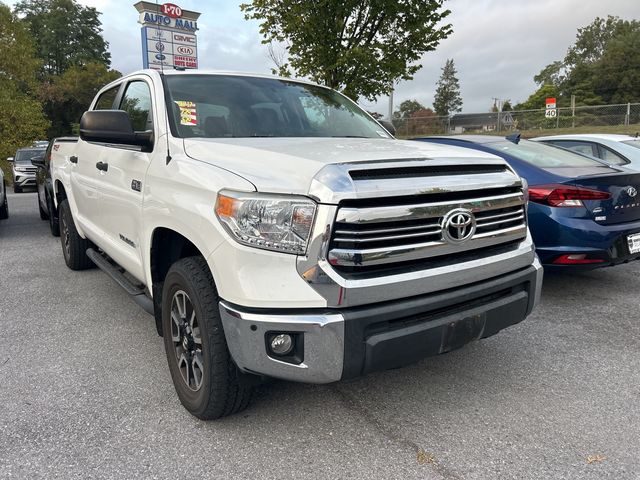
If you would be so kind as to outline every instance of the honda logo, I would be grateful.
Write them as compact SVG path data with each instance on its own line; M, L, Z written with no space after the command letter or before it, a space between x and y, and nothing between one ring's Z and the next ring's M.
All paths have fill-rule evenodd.
M445 242L452 244L460 244L465 242L471 238L475 233L476 229L476 218L470 210L460 208L452 210L445 215L442 220L442 237Z

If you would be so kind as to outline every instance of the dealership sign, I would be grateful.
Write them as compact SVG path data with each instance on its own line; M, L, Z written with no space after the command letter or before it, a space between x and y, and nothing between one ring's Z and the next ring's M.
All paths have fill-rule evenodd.
M141 33L142 39L143 68L166 69L176 68L181 69L194 69L198 67L196 30L198 30L197 23L200 13L184 10L176 4L170 3L158 4L142 1L134 5L139 13L139 21L142 25Z

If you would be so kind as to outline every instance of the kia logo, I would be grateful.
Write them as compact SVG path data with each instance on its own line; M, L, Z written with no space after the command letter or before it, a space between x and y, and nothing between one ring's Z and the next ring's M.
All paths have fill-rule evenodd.
M454 244L458 244L463 243L470 239L475 234L476 228L476 218L470 210L460 208L452 210L445 215L442 220L442 237L447 243Z
M192 56L194 54L194 50L192 47L186 46L177 46L176 50L179 54Z

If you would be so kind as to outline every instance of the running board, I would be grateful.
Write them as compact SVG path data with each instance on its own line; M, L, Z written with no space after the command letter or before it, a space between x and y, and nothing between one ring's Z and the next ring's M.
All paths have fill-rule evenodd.
M153 300L147 295L143 289L133 283L113 264L103 255L91 248L86 250L86 255L92 260L95 265L108 275L131 296L135 303L151 315L154 315L154 311Z

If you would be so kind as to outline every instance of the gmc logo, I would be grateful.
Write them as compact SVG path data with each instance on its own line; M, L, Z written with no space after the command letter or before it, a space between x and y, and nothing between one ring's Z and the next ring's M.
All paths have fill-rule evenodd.
M174 34L174 41L188 43L193 44L197 43L195 37L190 36L180 35Z
M195 53L193 48L189 46L185 46L181 45L182 46L177 46L176 50L179 54L191 56Z

